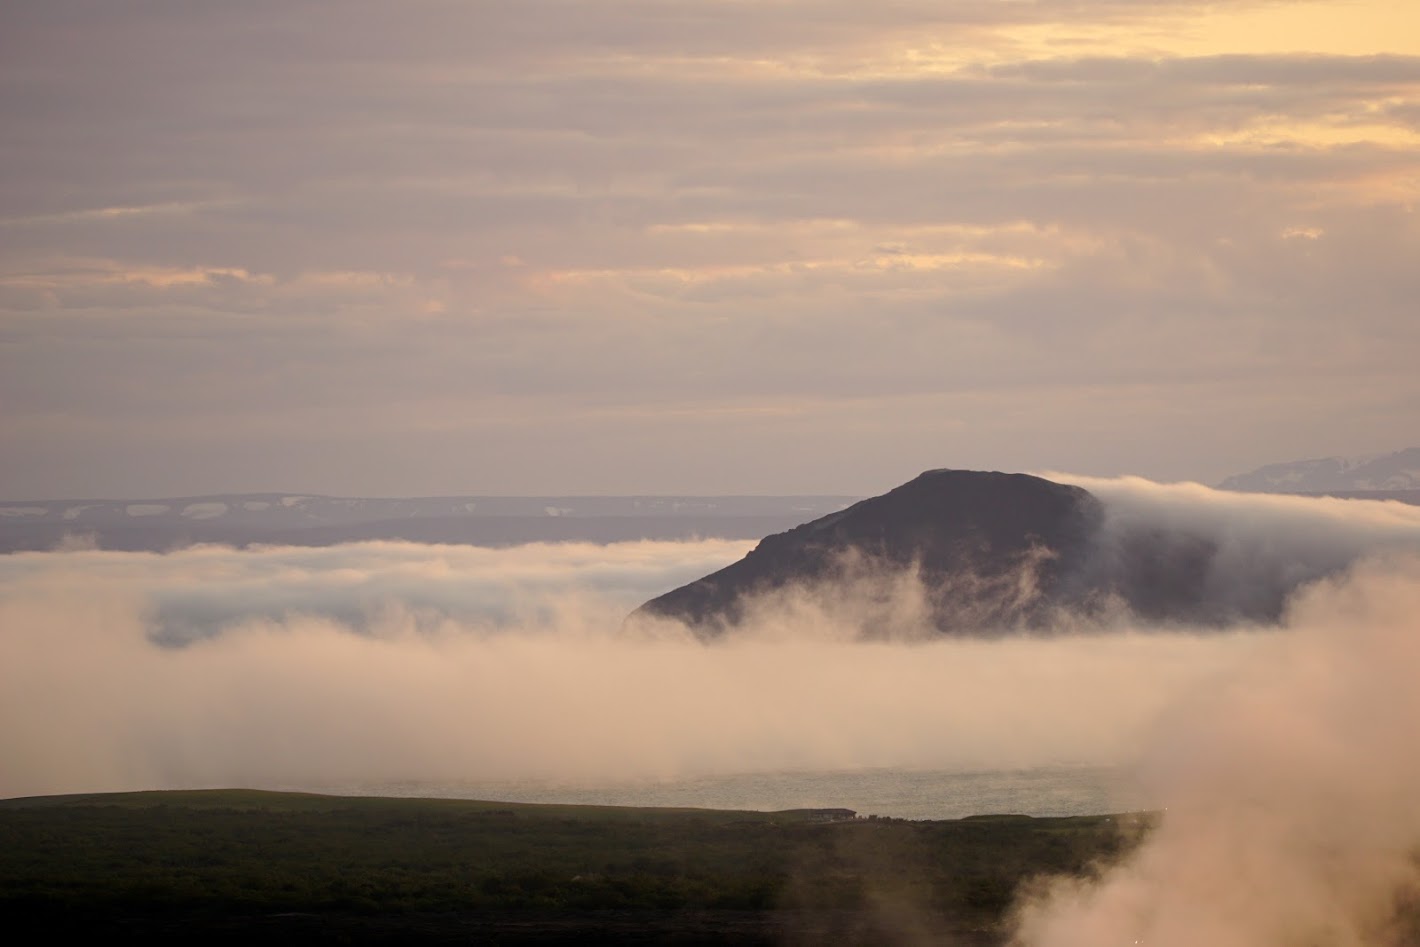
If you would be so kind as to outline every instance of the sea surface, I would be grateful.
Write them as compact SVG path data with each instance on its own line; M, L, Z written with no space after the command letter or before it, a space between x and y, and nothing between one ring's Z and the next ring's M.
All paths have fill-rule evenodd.
M1039 816L1100 814L1150 808L1144 794L1117 771L1093 767L1043 767L983 772L911 771L892 769L862 769L841 771L752 773L594 785L529 780L503 781L349 783L271 787L338 794L495 800L509 802L729 809L769 811L798 808L848 808L865 815L912 819L951 819L984 814L1021 814Z

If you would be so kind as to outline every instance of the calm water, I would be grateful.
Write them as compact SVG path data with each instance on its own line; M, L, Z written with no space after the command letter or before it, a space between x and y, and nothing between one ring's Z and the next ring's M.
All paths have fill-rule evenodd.
M482 799L515 802L767 810L810 807L842 807L866 814L912 819L946 819L978 814L1078 815L1145 809L1148 801L1112 769L1057 767L988 772L908 771L884 769L825 772L758 773L664 781L587 786L540 781L400 782L278 787L342 794Z

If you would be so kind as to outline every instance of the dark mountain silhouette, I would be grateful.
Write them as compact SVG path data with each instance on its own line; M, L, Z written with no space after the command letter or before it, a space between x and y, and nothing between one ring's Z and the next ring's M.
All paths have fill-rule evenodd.
M1061 567L1077 559L1102 518L1100 503L1085 490L1027 475L934 469L887 493L764 539L745 558L721 570L646 603L638 612L675 618L706 632L742 620L747 597L792 585L859 578L864 572L918 569L926 585L957 590L969 583L977 590L966 603L963 596L932 604L944 627L969 604L976 620L995 626L1029 623L1050 605L1056 591L1069 584ZM1036 592L1021 595L1017 580L1027 574Z
M1216 540L1184 530L1151 525L1106 529L1104 505L1086 489L1022 474L934 469L887 493L765 539L741 561L645 603L633 615L676 619L709 637L742 620L757 597L787 589L829 589L910 570L920 579L931 626L948 634L984 634L1054 628L1065 611L1078 618L1097 618L1123 613L1153 622L1200 625L1279 620L1286 597L1300 580L1291 577L1237 594L1221 595L1215 582Z

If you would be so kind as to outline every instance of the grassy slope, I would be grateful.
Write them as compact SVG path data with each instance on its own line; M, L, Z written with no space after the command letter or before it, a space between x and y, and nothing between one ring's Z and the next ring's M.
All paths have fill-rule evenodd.
M0 908L6 917L75 928L124 928L154 941L201 933L210 939L372 942L385 939L437 941L489 937L504 943L573 941L591 932L625 941L634 930L653 940L710 943L832 939L867 943L893 937L899 928L964 936L986 944L997 927L1017 885L1032 874L1083 871L1094 861L1116 855L1133 834L1112 817L1045 819L1003 817L937 822L882 820L819 823L806 814L546 805L220 790L50 797L0 801Z

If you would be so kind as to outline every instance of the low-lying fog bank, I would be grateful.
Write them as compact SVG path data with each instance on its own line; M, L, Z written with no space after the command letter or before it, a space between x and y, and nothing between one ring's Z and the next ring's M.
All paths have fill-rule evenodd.
M317 566L310 550L246 552L202 548L163 556L83 552L40 556L7 574L0 610L0 756L6 759L0 794L344 780L549 778L600 781L778 770L880 767L977 769L1074 763L1110 765L1135 753L1145 726L1172 703L1226 674L1269 633L1248 631L1200 636L1121 632L1048 638L859 640L850 615L799 600L761 611L762 621L709 646L672 625L623 630L622 619L648 574L700 568L706 558L731 552L721 544L629 545L591 549L523 547L501 573L491 557L480 575L459 574L478 556L468 549L429 547L345 547ZM279 601L326 602L345 592L359 616L343 621L338 612L279 612Z

